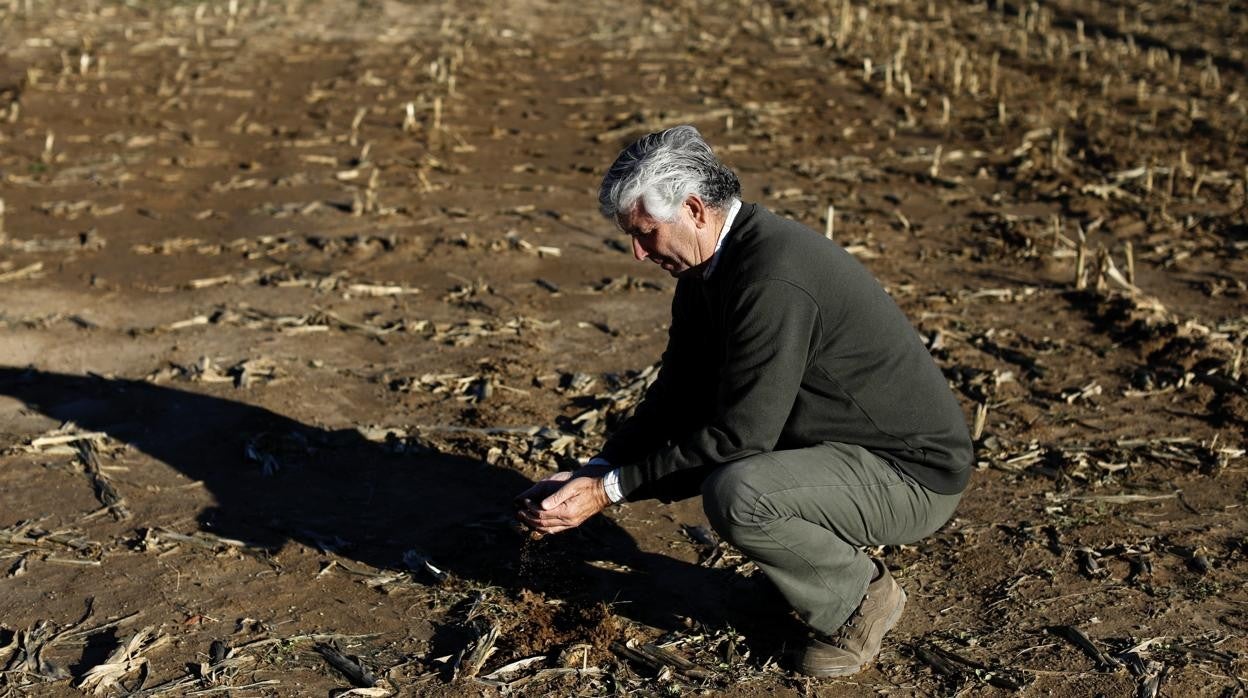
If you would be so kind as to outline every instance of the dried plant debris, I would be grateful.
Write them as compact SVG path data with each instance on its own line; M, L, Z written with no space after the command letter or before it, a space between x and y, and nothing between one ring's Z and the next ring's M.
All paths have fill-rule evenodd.
M652 643L620 642L612 642L611 650L624 658L648 667L657 673L668 670L674 671L690 679L701 681L713 678L715 673L697 665L680 655Z
M100 545L73 529L45 530L38 525L39 521L23 520L5 528L0 528L0 546L43 546L47 544L56 544L86 555L93 555L99 551Z
M220 245L211 245L198 238L180 238L170 238L151 243L143 243L134 245L131 249L135 254L146 255L172 255L188 250L193 250L200 254L211 255L219 255L225 248Z
M1001 688L1013 691L1022 690L1032 681L1032 677L1022 670L1007 668L995 668L965 657L944 648L929 639L918 643L912 646L916 656L943 676L960 683L971 679Z
M533 333L549 330L559 325L559 321L544 321L528 317L518 317L505 321L490 321L475 319L450 323L435 323L424 320L397 319L386 321L370 315L361 321L350 321L330 310L320 310L298 315L286 315L265 311L246 305L220 307L210 313L197 315L190 318L161 326L131 330L137 334L167 332L205 325L221 325L291 334L326 332L336 329L347 332L357 332L379 339L396 332L417 334L433 341L456 346L469 346L484 338L501 337L525 337Z
M0 283L5 283L24 279L33 278L40 274L44 267L43 262L35 262L30 264L16 269L4 271L0 271Z
M735 573L743 577L749 577L759 572L757 565L738 550L725 541L721 541L701 558L699 566L717 569L730 569Z
M504 428L427 425L416 428L421 437L418 448L437 438L446 442L435 445L440 449L471 454L493 465L508 465L522 470L535 464L552 469L570 469L592 456L608 424L614 425L627 418L657 374L658 368L656 364L643 370L623 376L608 376L608 382L614 389L607 392L585 395L580 390L590 390L595 381L585 374L568 374L560 379L566 393L576 398L576 404L588 403L596 406L581 409L574 415L560 420L560 430L542 426ZM521 390L506 386L489 376L442 377L430 374L417 382L407 378L391 382L392 389L410 391L418 384L454 395L467 402L478 402L487 397L497 388L513 391Z
M330 692L331 698L349 698L353 696L357 696L361 698L386 698L396 694L389 688L378 686L373 687L358 687L347 689L337 689Z
M1245 455L1245 450L1186 437L1125 438L1078 444L1047 445L1036 441L1014 442L994 436L986 438L977 454L981 467L991 467L1013 472L1029 472L1053 478L1092 484L1105 481L1117 474L1151 463L1188 470L1212 473L1220 471Z
M141 614L137 613L112 619L96 627L81 629L83 624L92 617L94 610L94 598L87 598L84 614L76 621L58 630L52 622L40 620L26 629L13 633L7 645L0 647L0 687L8 676L17 676L27 680L48 681L57 681L70 678L70 672L65 668L43 656L55 647L81 645L89 637L105 630L118 627L131 621Z
M495 681L512 678L516 673L544 662L548 660L548 655L536 655L529 657L519 659L502 666L482 678L486 680Z
M332 256L345 255L358 256L395 251L404 241L396 235L353 235L339 236L308 235L304 236L272 235L263 235L251 238L240 238L224 243L211 243L199 238L177 237L150 243L135 244L131 249L134 253L142 255L173 255L187 252L202 256L217 256L225 254L236 254L248 260L279 256L283 254L310 253Z
M238 388L246 388L258 385L268 385L279 380L285 376L275 361L266 357L260 357L238 361L226 368L221 368L211 357L203 356L196 363L183 365L170 362L168 365L145 376L145 380L156 383L168 380L181 380L206 383L231 383Z
M879 181L886 175L879 167L879 159L862 156L849 155L841 157L808 157L795 160L791 166L793 173L816 182L829 180L853 183Z
M125 500L102 469L100 465L99 450L94 440L78 440L77 444L79 455L79 459L92 483L93 489L97 498L116 521L123 521L129 519L131 514L126 506Z
M647 667L646 675L652 674L661 683L674 682L681 683L686 691L711 688L728 689L767 679L779 679L787 675L787 670L777 665L773 656L754 658L746 637L732 627L710 627L696 624L689 628L665 633L650 642L634 639L624 642L613 642L611 648L620 658L629 660L629 664Z
M502 594L496 587L477 588L465 594L463 585L443 585L441 593L453 593L457 601L450 618L441 630L443 656L431 656L425 660L425 667L435 669L425 676L441 675L448 682L471 681L507 692L526 685L526 691L534 691L533 684L560 676L592 677L604 673L599 665L610 658L609 645L621 635L620 620L602 603L587 605L572 600L552 598L525 589L516 596Z
M1127 665L1137 680L1136 698L1156 698L1166 677L1171 672L1171 667L1163 663L1144 658L1137 654L1131 653L1127 655Z
M480 428L450 426L446 427L421 427L422 438L433 439L439 432L448 444L442 450L471 453L491 465L507 465L520 469L537 465L552 469L565 469L575 467L580 461L593 455L591 445L575 435L544 427L531 427L511 429L503 428Z
M46 621L39 621L27 629L18 631L13 634L7 646L0 648L0 676L14 674L41 681L55 681L69 678L69 673L66 668L45 658L43 654L53 645L58 634L55 625Z
M1208 641L1188 642L1178 638L1154 637L1137 642L1133 641L1115 657L1136 679L1136 697L1141 698L1156 698L1169 674L1177 667L1181 667L1193 662L1215 664L1223 671L1233 674L1233 666L1238 659L1235 655L1201 646ZM1239 688L1243 689L1243 680L1238 678Z
M124 204L118 204L107 206L91 200L84 200L72 201L59 200L43 202L36 207L40 212L53 217L73 220L82 215L88 215L97 218L116 214L124 210Z
M568 420L568 426L572 432L586 436L603 434L609 426L615 426L629 415L643 397L645 392L658 376L659 364L655 363L640 371L623 376L610 376L609 381L614 390L592 396L592 407L583 410ZM575 389L570 382L569 387Z
M237 273L192 279L185 284L185 288L196 290L226 285L255 285L278 288L309 288L322 293L334 293L343 299L391 297L419 294L421 289L398 283L362 281L349 278L346 272L312 272L289 266L274 266ZM176 290L168 287L159 287L153 290L164 292Z
M276 218L286 218L294 216L305 216L324 211L328 208L324 202L318 201L304 202L266 203L251 210L251 214L267 215Z
M1099 669L1105 671L1113 671L1123 667L1121 662L1098 647L1093 640L1077 627L1069 625L1048 627L1049 632L1070 642L1088 655L1096 664Z
M403 378L390 380L388 384L391 390L408 393L417 392L427 392L432 395L453 397L457 400L471 404L483 402L493 396L496 390L503 390L514 394L527 395L529 391L503 384L496 375L488 373L467 375L449 374L424 374L418 378Z
M282 685L281 679L241 682L236 679L246 670L254 670L257 665L270 659L263 651L281 648L285 651L307 642L317 643L316 648L337 646L341 642L372 638L376 635L347 636L334 634L310 634L290 637L259 639L232 648L221 641L214 641L209 648L210 661L193 665L187 675L149 688L133 691L130 695L145 696L221 694ZM370 688L336 689L329 694L336 696L368 696L383 697L393 695L393 690L377 685ZM347 666L363 667L344 655Z
M103 663L88 669L78 684L79 689L99 695L115 688L132 691L141 689L146 674L149 660L146 655L162 647L170 642L170 638L157 630L156 626L149 626L142 629L121 643ZM136 673L141 673L138 686L128 689L121 683L126 677Z
M141 552L154 552L164 554L179 549L183 544L217 553L233 550L251 553L258 556L264 556L264 549L241 540L224 537L201 531L190 534L184 534L157 527L141 529L141 534L129 544L132 548Z
M457 323L436 323L432 325L433 333L428 336L431 340L455 346L471 346L481 339L492 337L523 337L531 333L545 331L555 328L560 324L558 320L546 321L525 317L518 317L505 322L492 322L475 319Z
M424 573L438 582L444 582L450 579L450 574L434 563L428 555L416 549L410 549L403 554L403 562L411 571Z
M554 378L558 380L553 387L555 391L563 395L588 395L593 388L598 384L598 377L588 373L580 372L561 372L557 373L534 377L534 386L544 388L551 387L549 379Z
M279 680L272 680L250 683L243 685L234 683L236 678L243 671L254 668L258 661L256 656L239 652L222 641L216 640L211 643L209 650L209 661L202 661L190 666L187 675L132 693L137 696L187 695L201 695L209 693L227 693L231 690L241 690L255 687L280 684Z
M1169 311L1157 300L1140 295L1112 292L1093 296L1092 312L1117 338L1139 349L1145 362L1132 374L1132 389L1125 394L1129 397L1143 397L1184 389L1195 384L1203 384L1211 387L1216 397L1211 403L1215 413L1230 421L1248 424L1248 380L1241 369L1244 350L1248 345L1248 326L1240 320L1210 326L1191 320L1183 320Z
M979 245L979 252L982 257L995 259L1004 254L1027 258L1036 256L1040 253L1036 241L1049 233L1049 221L1039 218L1028 218L992 211L978 215L970 231Z
M265 330L290 334L321 332L337 329L362 332L369 335L380 336L393 332L407 330L406 325L401 322L381 325L348 321L329 311L318 310L302 315L283 315L264 311L245 305L232 307L219 307L211 313L162 326L136 331L141 332L172 331L200 325L225 325L257 330ZM421 330L426 325L421 323Z
M390 594L417 589L425 586L414 574L407 572L395 572L391 571L375 572L367 572L354 570L345 565L340 564L348 573L363 577L358 581L371 589L379 590L386 594Z
M451 236L439 236L433 240L433 245L437 246L442 245L472 250L488 251L494 253L512 251L517 251L526 254L541 257L559 257L563 254L561 248L544 245L537 245L520 238L516 232L512 231L499 238L484 240L472 233L462 233ZM463 211L463 215L457 217L463 217L468 214ZM455 214L455 209L450 212Z
M454 287L447 293L442 296L442 301L459 307L493 314L495 310L484 299L495 294L495 290L482 278L475 281L467 281Z
M102 432L84 432L73 421L66 421L56 428L38 437L31 439L27 445L18 448L21 452L63 455L79 455L79 451L76 445L80 442L89 441L99 444L106 444L110 443L108 435Z
M614 293L636 291L660 291L665 289L662 285L654 281L632 277L628 275L623 275L616 277L606 277L591 286L592 291L599 293Z
M1046 511L1055 517L1057 524L1038 526L1023 522L1016 526L996 525L1008 534L1014 544L1022 548L1043 543L1050 553L1062 559L1063 565L1076 565L1080 575L1089 580L1102 581L1113 579L1135 587L1151 595L1165 591L1154 586L1153 574L1159 569L1173 570L1184 568L1200 576L1208 575L1215 567L1227 564L1221 556L1202 546L1182 543L1165 534L1136 540L1097 545L1068 543L1059 528L1062 522L1078 516L1078 512L1066 512L1060 507L1046 507ZM1077 636L1080 631L1066 626L1051 626L1050 631L1086 649L1087 645ZM1001 585L1002 597L1009 597L1014 585L1032 575L1023 575ZM1084 501L1099 503L1100 498L1083 496ZM1041 576L1051 578L1056 571L1047 569ZM1037 531L1043 533L1044 541L1036 536Z
M451 665L452 677L456 681L475 678L487 660L495 653L500 627L494 622L484 618L470 618L465 625L470 633L470 640L457 654Z
M370 688L377 686L378 680L357 656L344 654L334 640L327 642L315 644L315 649L325 660L332 667L348 679L357 687Z
M96 323L79 314L52 313L34 316L10 316L0 312L0 329L45 330L62 323L69 323L78 328L86 330L99 328Z
M20 240L12 238L6 240L0 237L0 249L5 248L24 253L61 253L79 251L97 251L106 246L106 240L94 228L69 237L61 238Z

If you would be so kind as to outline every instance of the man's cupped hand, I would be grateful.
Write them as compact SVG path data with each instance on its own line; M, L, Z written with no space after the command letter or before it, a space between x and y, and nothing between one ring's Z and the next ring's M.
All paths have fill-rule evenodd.
M559 472L535 484L516 498L517 519L533 530L543 534L551 534L575 528L588 519L606 508L610 503L598 468L585 467L575 472Z

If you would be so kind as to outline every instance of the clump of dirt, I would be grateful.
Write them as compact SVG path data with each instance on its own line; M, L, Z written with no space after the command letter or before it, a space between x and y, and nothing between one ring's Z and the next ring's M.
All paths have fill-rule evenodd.
M574 659L578 664L584 661L595 663L608 659L611 641L622 638L625 625L603 601L592 599L586 594L587 582L567 537L548 536L516 531L522 535L516 571L519 590L497 602L498 610L495 619L499 627L496 658L490 664L539 655L548 655L552 664Z
M582 603L551 599L542 594L525 589L520 591L509 611L508 617L501 622L498 645L505 655L518 658L542 654L556 656L563 650L576 645L586 645L590 647L589 661L600 661L608 656L610 643L621 636L623 625L604 602Z

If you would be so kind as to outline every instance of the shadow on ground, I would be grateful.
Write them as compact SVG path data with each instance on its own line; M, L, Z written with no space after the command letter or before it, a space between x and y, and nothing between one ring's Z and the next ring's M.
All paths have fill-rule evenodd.
M368 440L355 430L330 431L307 425L261 407L139 381L0 367L0 391L56 420L72 421L85 430L104 432L203 483L219 504L200 513L199 527L217 535L239 539L275 554L287 541L297 541L381 569L405 569L404 553L416 549L459 578L497 586L515 595L527 588L571 600L610 603L617 614L661 629L676 629L685 617L712 626L757 627L770 636L785 617L776 597L759 592L762 585L724 570L709 569L639 550L632 537L608 518L597 517L579 529L549 538L523 555L525 536L512 525L512 498L531 483L516 472L457 455L433 451L414 453ZM585 563L605 560L613 564L596 566Z

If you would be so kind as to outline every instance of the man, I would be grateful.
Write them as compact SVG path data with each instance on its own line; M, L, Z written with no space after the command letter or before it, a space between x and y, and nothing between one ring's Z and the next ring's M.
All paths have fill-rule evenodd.
M707 517L717 532L755 562L814 632L797 665L808 676L841 676L856 673L878 654L882 637L899 619L906 597L883 564L860 551L863 546L910 543L931 534L950 518L969 477L973 450L962 411L914 329L879 284L850 254L812 230L740 200L736 174L722 165L694 127L681 126L643 137L620 154L605 177L599 195L601 211L630 235L636 259L653 261L678 278L668 342L659 376L635 411L584 469L552 476L520 495L519 519L537 532L554 533L572 528L615 502L654 498L668 501L702 494Z

